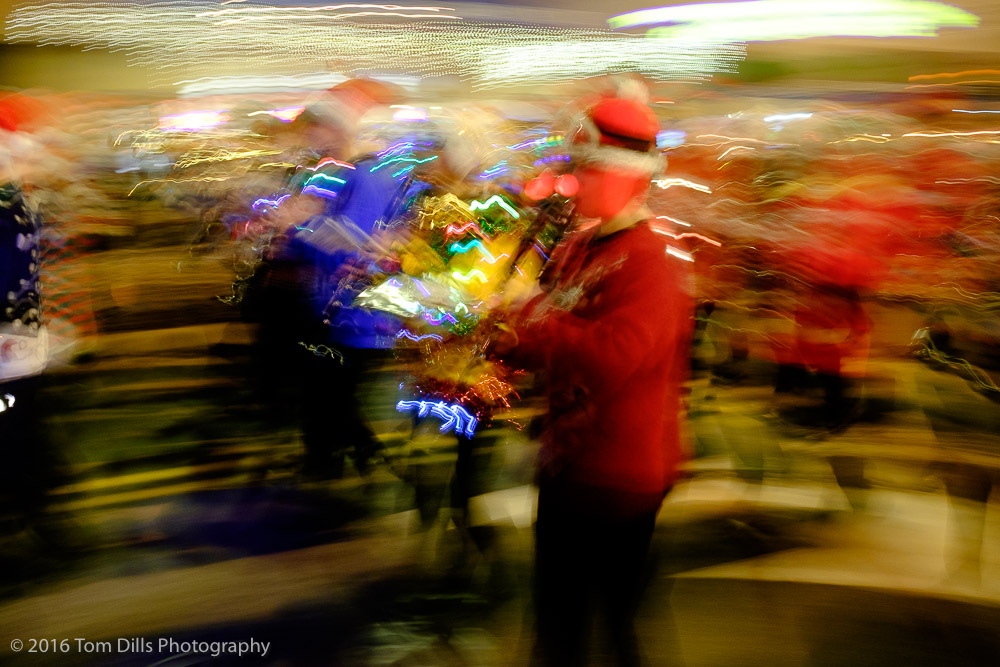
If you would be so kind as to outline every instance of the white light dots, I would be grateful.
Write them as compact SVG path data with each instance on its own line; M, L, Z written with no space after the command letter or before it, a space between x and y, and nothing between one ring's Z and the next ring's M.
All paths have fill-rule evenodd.
M153 84L168 84L183 79L190 88L193 76L243 78L253 88L249 75L265 80L311 72L328 72L327 76L402 75L418 78L455 75L478 89L503 88L513 85L567 81L614 72L641 71L653 80L699 82L716 73L732 73L745 54L745 45L685 40L654 39L603 29L566 28L467 20L448 7L363 4L343 4L308 7L279 7L175 1L154 3L124 2L91 3L73 2L26 4L12 10L5 32L9 42L101 48L124 53L130 65L147 68ZM516 8L508 7L511 16L517 16Z

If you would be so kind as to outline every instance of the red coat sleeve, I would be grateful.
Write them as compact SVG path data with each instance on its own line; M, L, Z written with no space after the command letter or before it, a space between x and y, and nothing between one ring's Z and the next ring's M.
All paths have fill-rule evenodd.
M571 312L561 311L546 303L535 304L534 311L544 313L516 329L519 339L520 355L542 361L551 368L571 369L583 382L610 392L617 389L658 352L675 351L678 344L687 338L686 332L690 325L690 305L689 282L680 260L666 254L666 244L651 232L633 234L633 241L625 249L628 255L620 268L607 276L597 293L583 296L591 301Z

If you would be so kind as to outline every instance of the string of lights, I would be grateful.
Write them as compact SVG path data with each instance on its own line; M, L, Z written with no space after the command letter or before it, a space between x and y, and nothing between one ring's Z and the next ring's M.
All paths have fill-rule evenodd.
M717 73L731 73L746 53L743 44L703 41L656 39L604 29L583 29L465 20L447 7L403 7L396 5L336 5L302 8L258 6L222 9L214 2L177 2L29 3L16 8L7 19L6 32L8 42L56 46L66 45L124 53L130 65L146 68L154 84L188 84L199 77L276 76L325 71L335 76L382 73L417 77L456 76L470 83L475 90L539 82L566 81L622 71L643 71L650 79L668 81L702 81Z

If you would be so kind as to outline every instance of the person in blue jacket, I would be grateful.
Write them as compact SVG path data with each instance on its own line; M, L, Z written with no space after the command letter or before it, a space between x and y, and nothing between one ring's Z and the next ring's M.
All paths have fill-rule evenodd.
M352 306L354 299L382 269L378 263L384 257L375 238L379 232L402 218L415 199L428 187L373 153L349 162L322 159L314 169L302 169L292 179L287 192L310 213L300 220L294 215L272 245L252 291L251 306L261 324L258 349L263 353L262 363L293 382L305 453L303 473L311 477L341 477L347 453L352 452L356 470L365 474L379 446L363 415L357 392L365 372L389 359L400 322L390 315Z

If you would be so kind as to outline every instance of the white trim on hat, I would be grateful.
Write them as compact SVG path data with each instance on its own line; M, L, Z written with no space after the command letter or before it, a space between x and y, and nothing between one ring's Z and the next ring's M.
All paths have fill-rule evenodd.
M600 164L631 171L648 173L652 176L660 175L666 168L666 157L654 152L641 152L615 146L578 144L570 147L570 154L573 159L581 164Z
M581 164L600 164L634 172L649 173L652 177L660 175L666 170L667 160L654 149L647 152L642 152L620 147L598 143L602 134L591 118L584 113L580 113L577 119L577 129L574 142L570 144L569 153L573 160Z

